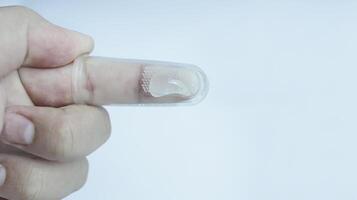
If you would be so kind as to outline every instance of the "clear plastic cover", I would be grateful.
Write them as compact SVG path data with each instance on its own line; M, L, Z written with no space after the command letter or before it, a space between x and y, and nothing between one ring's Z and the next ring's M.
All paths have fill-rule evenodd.
M195 65L176 63L157 61L122 59L86 56L82 56L75 61L73 65L73 78L72 83L74 94L74 101L78 103L86 103L99 105L118 104L160 105L185 104L196 104L203 100L207 94L208 90L208 81L206 76L202 70Z

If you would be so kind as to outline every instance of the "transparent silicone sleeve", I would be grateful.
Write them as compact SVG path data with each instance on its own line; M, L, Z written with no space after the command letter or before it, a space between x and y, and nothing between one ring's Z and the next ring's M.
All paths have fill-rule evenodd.
M208 81L206 75L199 67L188 64L146 60L121 59L101 57L85 56L81 56L74 61L73 65L72 86L74 102L99 105L129 105L167 105L196 104L200 102L206 97L208 90Z

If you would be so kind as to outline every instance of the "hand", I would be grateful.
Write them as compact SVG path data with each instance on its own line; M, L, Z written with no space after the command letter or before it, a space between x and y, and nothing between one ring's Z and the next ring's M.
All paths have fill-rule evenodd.
M58 67L71 63L75 58L92 50L94 41L88 36L73 31L67 30L51 24L32 11L23 7L2 7L0 11L0 126L2 132L0 136L0 197L13 200L40 199L61 199L80 188L85 183L88 171L88 163L85 157L95 150L108 139L110 131L110 121L107 113L102 107L83 105L74 105L72 101L70 84L65 84L72 81L66 73L71 73L64 67Z
M110 131L110 121L107 113L100 105L113 104L141 104L196 103L202 100L207 93L207 80L203 72L195 66L175 63L138 60L116 59L82 56L92 51L94 41L88 36L56 26L48 22L34 12L24 7L2 7L0 11L0 166L0 197L13 200L40 199L60 199L77 190L85 183L88 171L88 163L85 157L95 150L108 139Z

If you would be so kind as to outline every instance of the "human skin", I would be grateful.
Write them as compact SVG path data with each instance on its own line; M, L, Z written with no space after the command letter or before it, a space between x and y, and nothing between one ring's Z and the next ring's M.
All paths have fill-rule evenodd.
M153 105L192 104L197 103L203 99L207 93L207 79L202 70L195 66L187 64L156 61L121 59L116 59L88 56L94 45L93 39L86 35L59 27L50 23L30 9L23 7L1 7L0 12L0 198L15 200L21 200L62 199L80 188L86 181L88 170L88 163L86 156L93 152L109 138L110 132L110 122L108 114L100 105L117 104L148 104Z
M101 106L81 105L74 104L71 100L71 87L62 86L58 83L70 82L70 76L65 76L66 70L62 70L61 73L53 73L58 67L67 65L80 55L88 53L93 49L93 41L89 36L53 25L31 10L23 7L1 7L0 12L0 126L1 131L0 138L0 197L13 200L42 199L61 199L81 188L86 181L88 170L88 162L86 157L104 143L110 135L110 121L107 113ZM45 79L33 76L32 66L36 68ZM54 84L50 81L46 82L45 80L56 80ZM54 95L47 94L49 90Z

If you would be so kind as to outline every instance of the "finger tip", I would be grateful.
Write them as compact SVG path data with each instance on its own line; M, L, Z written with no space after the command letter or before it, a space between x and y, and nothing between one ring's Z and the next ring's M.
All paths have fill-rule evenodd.
M24 66L39 67L56 67L60 66L65 65L71 62L80 55L84 54L89 53L93 50L94 46L94 41L92 37L88 35L72 30L61 27L51 24L46 24L40 28L30 31L28 45L31 47L24 62Z
M80 55L92 52L94 48L94 38L89 35L75 31L71 31L74 36L73 37L75 41L74 42L77 46L77 52L75 52L75 57L77 57Z

